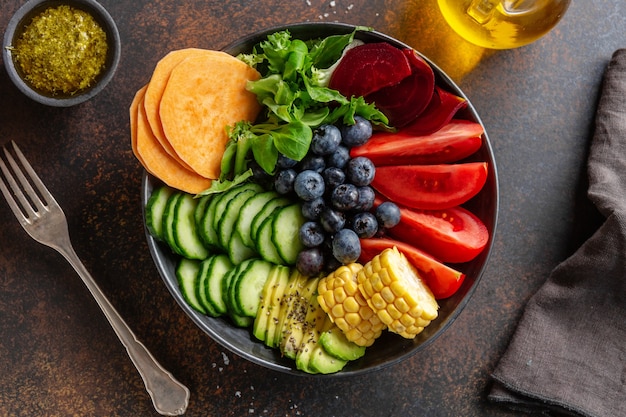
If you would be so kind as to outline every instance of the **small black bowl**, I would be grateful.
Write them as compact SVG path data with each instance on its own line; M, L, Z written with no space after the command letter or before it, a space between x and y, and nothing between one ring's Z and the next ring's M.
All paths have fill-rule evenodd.
M8 25L4 35L2 52L4 64L10 78L20 91L33 100L48 106L67 107L82 103L97 95L109 82L113 77L120 59L121 47L120 37L116 24L106 9L94 0L28 0L14 15ZM104 68L97 77L93 85L72 95L51 95L33 88L25 79L22 72L16 63L12 51L12 47L20 36L25 27L29 24L34 17L51 7L57 7L62 5L67 5L86 12L91 15L102 28L107 35L108 50Z
M364 357L350 363L339 373L320 376L326 378L361 375L367 372L379 370L405 360L428 346L450 326L469 302L487 265L492 246L497 222L499 199L499 191L495 159L490 142L485 131L481 148L469 159L488 162L490 167L487 183L478 195L465 206L483 221L490 233L490 242L480 255L470 262L454 265L457 269L466 274L463 284L453 296L439 301L439 316L414 339L406 339L386 331L367 351ZM312 376L296 369L295 361L283 357L278 349L267 348L263 343L254 339L249 329L235 327L226 319L214 318L198 313L185 302L178 285L175 270L179 258L167 247L146 233L150 251L157 268L170 292L187 315L205 332L218 343L241 357L268 368L290 374ZM255 45L266 39L267 35L282 30L289 30L293 38L306 40L321 37L348 33L354 30L355 26L338 23L314 22L275 27L243 37L222 50L232 55L250 52ZM410 46L380 32L357 32L356 37L365 42L387 42L402 49ZM467 98L460 88L440 69L431 61L424 57L435 71L437 84L459 96ZM159 180L145 172L142 184L142 203L144 208L154 187L162 184ZM468 100L468 107L460 117L483 124L476 110Z

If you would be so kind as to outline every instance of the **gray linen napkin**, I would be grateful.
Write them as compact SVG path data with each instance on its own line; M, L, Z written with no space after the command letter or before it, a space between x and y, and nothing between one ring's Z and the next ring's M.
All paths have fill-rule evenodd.
M494 382L488 397L492 401L505 404L519 410L542 412L547 415L558 414L595 417L626 416L626 48L615 52L607 68L596 116L596 125L588 160L589 198L605 219L599 229L571 256L553 270L546 282L530 300L508 348L493 374Z

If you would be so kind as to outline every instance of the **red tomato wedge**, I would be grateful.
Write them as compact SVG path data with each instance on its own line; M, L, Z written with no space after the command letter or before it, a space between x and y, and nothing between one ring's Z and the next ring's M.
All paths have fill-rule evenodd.
M465 279L465 274L454 269L438 261L428 254L406 243L397 240L386 238L370 238L368 239L361 239L361 255L358 261L363 264L367 263L374 257L387 248L397 247L407 258L420 273L420 274L437 299L448 298L456 292Z
M366 96L385 87L397 84L413 73L409 60L401 50L385 42L370 43L357 46L347 51L334 71L329 83L329 87L338 91L347 97L357 96Z
M439 164L456 162L471 155L479 149L482 143L482 136L484 130L481 124L464 120L452 120L441 129L429 135L415 135L407 131L402 130L396 133L388 132L377 132L370 138L366 144L352 148L350 152L351 157L364 156L370 159L376 166L395 165L428 164Z
M464 98L457 96L436 86L430 102L425 110L405 128L409 132L418 135L426 135L437 131L450 122L457 112L467 106L467 102Z
M417 165L382 166L376 168L375 176L371 184L375 190L394 202L411 208L433 210L445 209L465 203L479 192L487 181L488 165L485 161L459 164Z
M487 228L479 218L467 210L461 207L455 207L443 210L416 210L400 207L401 219L398 225L389 230L389 234L399 240L423 250L442 262L461 263L470 261L480 254L487 244L489 239L489 233Z

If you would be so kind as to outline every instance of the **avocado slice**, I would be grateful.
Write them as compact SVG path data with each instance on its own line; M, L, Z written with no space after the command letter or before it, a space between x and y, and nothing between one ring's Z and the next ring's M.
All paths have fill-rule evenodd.
M268 323L269 317L271 313L270 305L271 305L272 296L274 289L277 284L279 276L279 268L276 264L272 269L264 286L262 292L261 300L255 319L253 326L253 334L258 340L265 341L267 333Z
M279 320L279 316L284 309L284 295L288 286L290 275L290 269L285 266L277 266L277 280L272 290L268 307L267 328L265 338L265 342L268 347L276 347L277 336L276 336Z
M311 371L323 374L328 374L341 371L348 361L342 360L328 354L322 346L318 343L313 350L308 365Z
M310 302L312 295L316 294L319 277L317 278L305 278L305 282L302 287L296 288L296 292L293 295L293 304L287 314L287 319L283 328L280 346L283 355L294 360L303 341L308 335L310 325L307 320L308 313L310 308Z
M361 357L365 354L365 346L360 346L348 340L343 332L336 326L335 326L320 335L319 343L324 349L329 354L335 358L348 361L357 359Z

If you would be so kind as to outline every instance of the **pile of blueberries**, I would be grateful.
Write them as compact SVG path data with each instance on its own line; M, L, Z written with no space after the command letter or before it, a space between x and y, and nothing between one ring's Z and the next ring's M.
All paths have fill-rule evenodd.
M298 162L279 155L276 172L272 180L274 189L281 194L297 196L302 202L302 214L307 220L300 230L300 239L305 248L298 256L296 267L303 275L312 276L324 271L331 271L343 264L354 262L359 258L361 251L360 238L370 238L383 233L385 229L395 226L400 220L400 209L392 202L382 203L374 209L375 192L370 184L375 174L375 165L366 157L351 158L349 148L367 143L372 134L371 122L356 115L355 124L347 126L323 125L315 130L308 155Z

